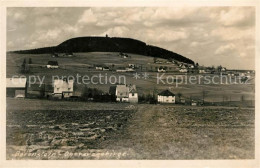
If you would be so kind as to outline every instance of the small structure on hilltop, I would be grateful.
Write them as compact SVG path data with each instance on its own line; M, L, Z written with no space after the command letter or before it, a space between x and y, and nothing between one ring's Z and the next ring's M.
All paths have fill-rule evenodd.
M187 68L182 68L178 71L182 73L187 73L188 72Z
M175 94L174 94L168 90L166 90L162 91L162 92L158 94L158 99L157 99L159 103L175 103Z
M73 96L73 86L74 82L73 80L63 79L55 79L53 84L54 86L54 90L52 95L55 99L55 97L60 99L63 98L70 98L68 97Z
M26 78L6 78L6 93L7 97L24 98L26 97L27 79Z
M59 67L58 62L56 61L48 61L47 68L54 69L60 68Z

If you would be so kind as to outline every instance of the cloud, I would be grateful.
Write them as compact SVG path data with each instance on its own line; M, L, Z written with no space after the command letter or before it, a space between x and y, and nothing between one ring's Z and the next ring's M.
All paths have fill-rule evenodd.
M34 8L7 8L7 42L7 50L17 50L43 47L56 45L70 38L84 36L105 36L106 33L111 37L121 37L134 38L145 42L148 44L158 46L186 56L203 65L222 65L233 67L241 66L241 68L248 68L253 67L254 63L255 31L255 7L127 7L129 8L121 7L101 7L87 8L83 7L53 8L38 7ZM242 58L249 61L244 64L238 61Z
M215 54L223 54L229 52L233 52L231 51L235 49L235 45L232 43L229 44L225 45L219 47L215 52Z

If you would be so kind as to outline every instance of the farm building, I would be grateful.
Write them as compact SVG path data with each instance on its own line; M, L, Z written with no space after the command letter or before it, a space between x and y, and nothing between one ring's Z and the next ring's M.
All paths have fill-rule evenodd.
M158 68L158 72L166 72L166 70L164 68L160 67Z
M137 103L138 101L138 94L136 88L136 86L134 85L126 85L122 84L124 85L117 85L115 89L115 91L116 101L120 102L124 102ZM111 91L113 90L112 88Z
M162 92L158 94L158 99L157 99L159 103L175 103L175 94L174 94L168 90L166 90L162 91Z
M57 61L49 61L47 65L47 68L54 69L55 69L59 68L58 63Z
M138 103L138 94L136 89L136 85L129 85L129 102L132 103Z
M120 67L115 71L118 72L127 72L126 68L122 67Z
M135 69L134 68L137 66L134 64L128 64L129 68Z
M103 70L103 66L101 65L96 65L95 68L97 70Z
M26 97L26 91L27 83L27 79L25 78L7 78L6 81L6 93L7 97L24 98Z
M63 98L67 98L71 96L73 96L73 86L74 82L73 80L63 79L55 79L54 82L54 88L53 97L56 97L60 99Z
M103 71L109 71L110 70L109 67L103 67Z
M185 68L181 68L179 71L179 72L186 73L189 71Z

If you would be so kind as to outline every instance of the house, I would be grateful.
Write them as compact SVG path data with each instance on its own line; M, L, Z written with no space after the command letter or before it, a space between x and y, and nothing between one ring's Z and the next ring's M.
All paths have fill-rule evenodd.
M73 80L63 79L55 79L53 84L54 88L54 90L52 96L60 99L63 98L67 98L71 96L73 96L73 86L74 82Z
M115 92L116 97L116 101L121 102L129 102L129 87L128 87L125 85L117 85L116 88L116 94Z
M185 68L181 68L179 71L179 72L186 73L189 71Z
M136 89L136 85L129 85L129 102L132 103L138 103L138 94Z
M157 99L159 103L175 103L175 94L174 94L168 90L166 90L162 91L162 92L158 94L158 98Z
M55 69L59 68L58 63L57 61L49 61L47 65L47 68L54 69Z
M96 65L95 68L97 70L103 70L103 69L102 65Z
M191 106L197 106L197 101L192 100L191 102Z
M166 72L166 71L163 67L159 67L158 70L158 72Z
M103 71L109 71L109 67L103 67Z
M129 72L134 72L134 69L132 68L126 68L126 71Z
M199 73L205 73L207 72L203 69L201 69L200 68Z
M135 64L128 64L128 67L134 69L135 68Z
M126 68L122 67L120 67L115 71L118 72L127 72Z
M7 97L24 98L26 97L27 79L26 78L6 78L6 93Z
M194 67L194 65L190 65L189 68L193 69Z
M120 84L122 85L117 85L115 89L115 91L116 101L120 102L124 102L137 103L138 101L138 94L136 88L136 86L134 85L128 85Z

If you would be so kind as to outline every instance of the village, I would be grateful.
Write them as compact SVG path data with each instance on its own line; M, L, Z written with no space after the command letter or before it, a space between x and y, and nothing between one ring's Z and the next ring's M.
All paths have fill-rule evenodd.
M191 105L195 106L200 105L206 105L204 98L205 94L198 97L193 97L189 95L185 96L180 90L174 91L177 89L170 90L169 88L162 87L159 89L152 89L147 93L141 89L143 89L136 81L132 80L128 83L116 83L102 87L106 89L99 89L95 86L89 87L86 85L79 87L73 80L65 78L56 79L40 84L39 83L28 84L28 77L24 76L21 80L19 77L13 78L7 78L7 97L24 98L36 98L54 100L88 101L107 102L141 103L160 104L166 103L169 104L174 104ZM132 75L139 73L148 72L151 74L159 73L160 74L169 74L186 76L193 75L203 75L220 76L218 75L229 76L230 78L239 77L238 80L245 81L254 77L254 71L245 71L229 70L225 67L219 66L217 68L201 66L197 63L195 65L184 63L171 59L152 58L145 64L141 61L134 61L136 56L120 52L120 53L114 55L115 58L111 57L111 54L104 56L109 56L112 58L109 63L102 63L88 64L85 68L88 73L105 73L126 75L128 78ZM48 70L50 74L54 73L60 70L68 69L69 65L58 63L64 59L75 59L80 56L78 54L68 53L53 53L48 57L50 58L45 65L39 64L35 64L31 58L28 58L28 62L24 59L20 68L20 72L23 74L29 74L36 69L43 71ZM121 60L122 64L112 60L114 59ZM213 106L213 103L208 104Z

